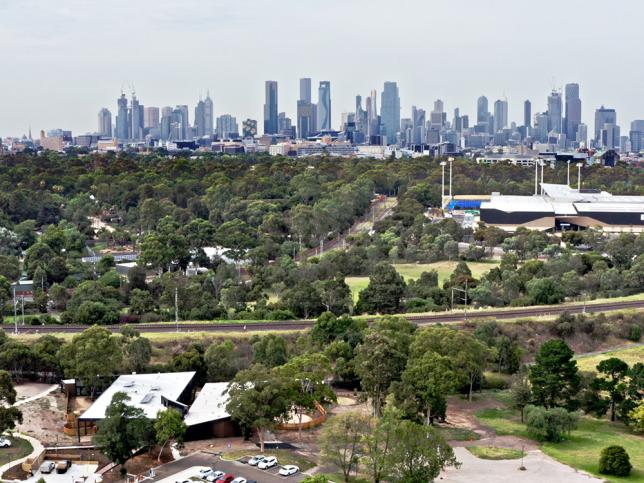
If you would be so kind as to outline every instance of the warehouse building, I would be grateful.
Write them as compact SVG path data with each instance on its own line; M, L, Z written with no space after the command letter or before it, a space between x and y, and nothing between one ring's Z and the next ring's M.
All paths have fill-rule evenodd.
M527 196L503 195L494 192L488 201L481 203L480 214L480 221L489 225L493 225L508 231L514 231L519 227L547 231L594 228L613 233L628 232L640 233L644 231L644 196L614 196L608 192L596 190L575 190L566 185L541 183L541 195Z

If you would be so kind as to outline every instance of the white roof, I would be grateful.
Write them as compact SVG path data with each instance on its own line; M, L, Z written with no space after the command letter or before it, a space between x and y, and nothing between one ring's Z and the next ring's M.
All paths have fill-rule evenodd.
M226 406L229 400L229 396L226 391L228 387L229 383L225 382L217 383L206 383L197 396L186 416L184 421L187 426L191 426L199 424L218 420L230 417L230 414L226 411Z
M159 411L166 409L161 400L162 396L171 401L177 401L197 372L188 372L120 375L109 388L105 390L89 409L82 414L80 419L93 420L99 420L105 418L105 412L111 401L114 394L120 391L128 394L130 398L129 405L143 409L145 416L151 419L155 419Z
M575 203L574 206L578 212L627 212L644 213L644 203L609 203L596 202L592 203Z
M495 209L507 212L542 212L553 213L554 211L551 203L550 203L540 196L528 196L506 195L499 195L495 194L491 196L490 200L481 203L481 209Z

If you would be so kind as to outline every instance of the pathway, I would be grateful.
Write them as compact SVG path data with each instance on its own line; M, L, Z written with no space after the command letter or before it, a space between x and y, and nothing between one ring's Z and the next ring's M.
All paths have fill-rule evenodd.
M32 445L33 451L28 455L24 457L10 462L5 464L0 467L0 480L5 471L12 467L25 461L30 458L34 458L40 454L44 449L44 448L40 441L30 436L25 435L21 433L14 433L13 436L19 438L26 440Z
M44 391L33 396L22 399L16 402L13 406L18 406L26 404L41 398L49 394L59 388L59 386L57 385L53 385Z

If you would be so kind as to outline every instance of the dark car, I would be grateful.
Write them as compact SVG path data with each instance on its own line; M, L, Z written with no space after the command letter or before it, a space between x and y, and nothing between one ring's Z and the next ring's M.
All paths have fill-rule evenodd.
M66 472L71 466L71 461L67 460L61 460L56 462L56 472L60 474L66 473Z

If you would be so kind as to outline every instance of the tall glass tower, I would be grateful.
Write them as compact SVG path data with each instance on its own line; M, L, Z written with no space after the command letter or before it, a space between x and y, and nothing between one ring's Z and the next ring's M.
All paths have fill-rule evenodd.
M318 129L322 131L331 129L331 104L330 81L320 81L318 93L319 97L317 108L317 117Z

